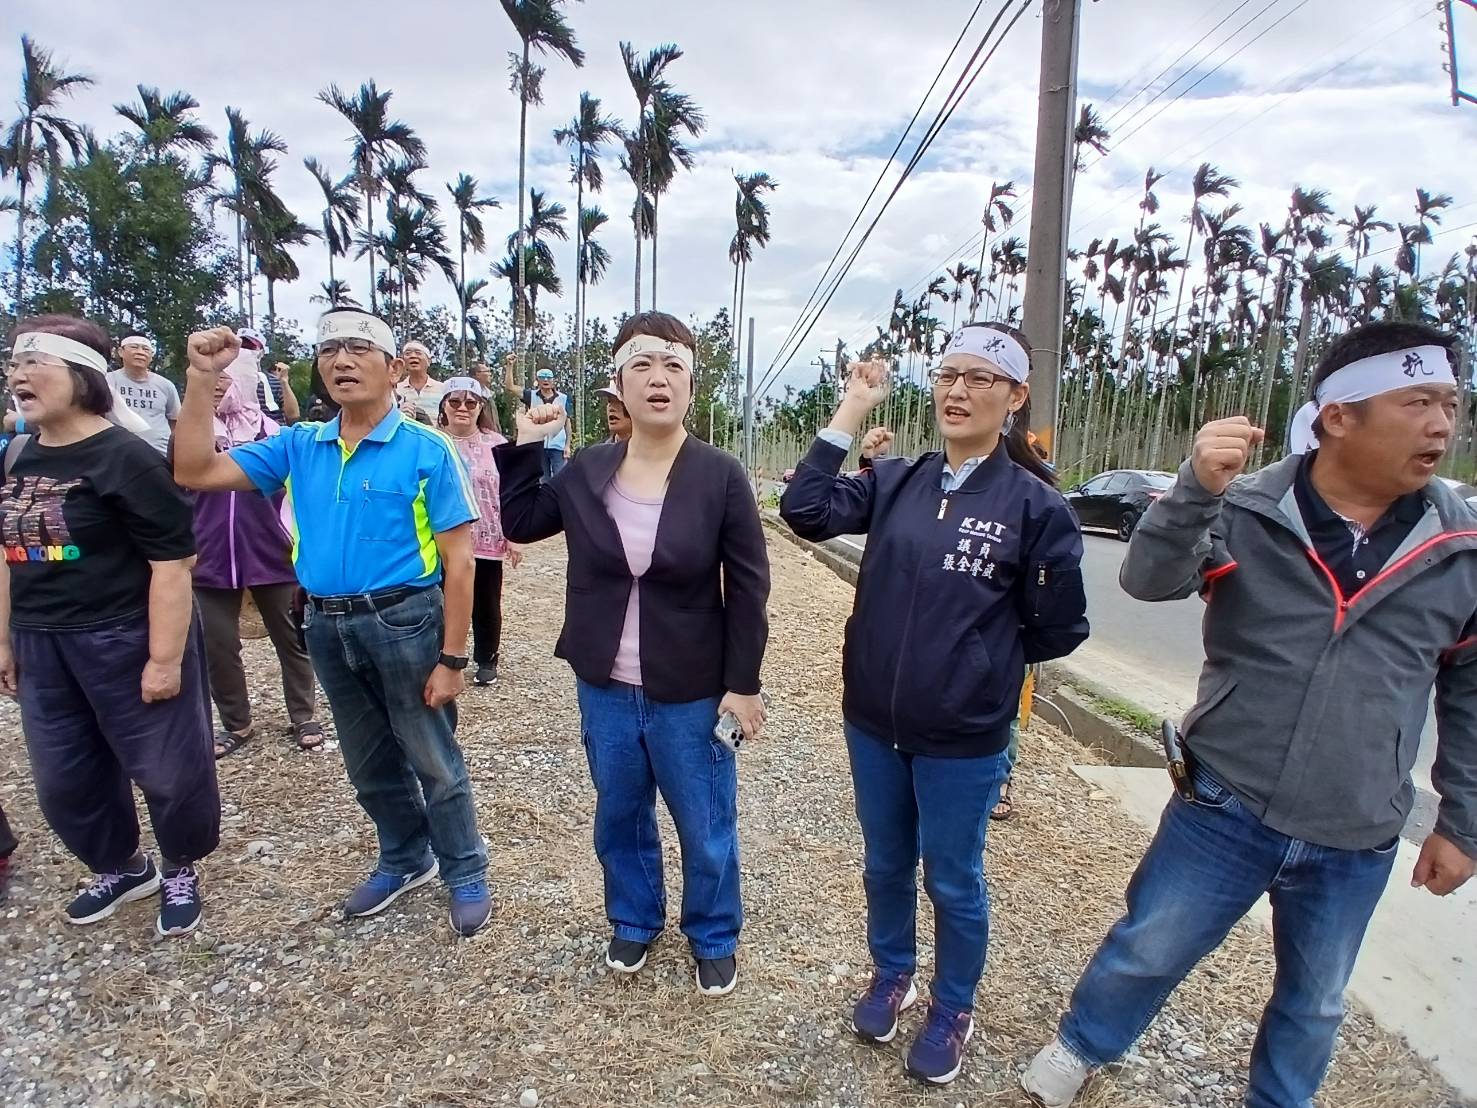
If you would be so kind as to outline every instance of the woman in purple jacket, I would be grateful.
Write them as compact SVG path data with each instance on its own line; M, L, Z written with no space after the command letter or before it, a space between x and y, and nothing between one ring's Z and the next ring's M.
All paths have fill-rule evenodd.
M255 734L241 657L240 618L243 593L249 589L280 662L286 707L300 749L320 747L324 731L315 718L315 689L312 668L299 636L293 609L297 582L291 559L291 541L281 519L281 497L269 499L256 492L200 492L195 497L194 524L199 556L194 571L194 592L203 620L210 689L223 729L216 736L216 759L232 754ZM217 448L224 449L277 434L279 425L263 414L258 401L256 352L244 348L236 362L218 378L216 402Z

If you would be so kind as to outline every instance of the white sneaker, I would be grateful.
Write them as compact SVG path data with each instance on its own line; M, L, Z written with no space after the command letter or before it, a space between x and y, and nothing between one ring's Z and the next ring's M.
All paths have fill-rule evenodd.
M1059 1037L1055 1037L1036 1056L1021 1078L1022 1087L1035 1103L1045 1108L1068 1108L1092 1072L1092 1068L1069 1050Z

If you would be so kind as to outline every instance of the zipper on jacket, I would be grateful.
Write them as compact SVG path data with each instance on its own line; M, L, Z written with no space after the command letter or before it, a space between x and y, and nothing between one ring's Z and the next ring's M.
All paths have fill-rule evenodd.
M1377 585L1432 548L1446 541L1459 538L1477 537L1477 531L1445 532L1418 546L1368 581L1351 597L1345 598L1335 576L1313 547L1305 548L1307 555L1324 573L1328 579L1338 604L1335 615L1334 629L1336 634L1341 629L1351 605Z
M236 552L236 533L235 522L237 493L229 492L228 524L228 539L230 578L233 588L241 588Z

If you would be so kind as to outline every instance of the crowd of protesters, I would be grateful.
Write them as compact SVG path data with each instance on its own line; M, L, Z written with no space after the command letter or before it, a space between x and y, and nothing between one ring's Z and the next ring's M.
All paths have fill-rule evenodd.
M604 441L576 450L568 397L544 368L522 389L515 365L438 380L427 349L360 309L333 309L318 322L314 399L303 422L283 364L265 372L262 336L218 327L189 337L184 395L153 369L154 343L60 314L21 320L12 337L0 521L0 688L18 699L40 810L54 834L93 875L64 914L83 925L158 893L160 935L189 933L203 918L200 865L219 843L217 763L256 736L241 658L240 611L249 592L277 655L294 742L308 750L324 743L314 686L323 688L350 783L379 840L376 863L342 903L346 916L368 916L439 877L456 934L472 936L493 917L488 854L457 732L457 697L498 677L505 577L526 544L567 536L566 603L556 649L576 677L613 971L638 974L668 919L656 798L670 811L680 846L683 932L700 994L723 997L738 985L741 926L737 751L763 735L769 565L753 484L735 459L688 433L698 343L680 320L654 311L627 318L614 342ZM1410 774L1431 688L1437 697L1436 826L1424 840L1411 882L1447 896L1472 877L1477 857L1477 532L1471 508L1435 476L1457 419L1459 355L1454 337L1418 323L1380 323L1342 335L1323 353L1286 459L1243 476L1262 431L1240 416L1204 426L1172 489L1149 509L1129 545L1121 586L1143 601L1204 597L1206 662L1198 702L1182 723L1183 771L1127 893L1127 908L1083 972L1057 1031L1020 1078L1037 1105L1066 1108L1095 1070L1123 1056L1179 983L1263 893L1272 897L1277 977L1251 1056L1248 1108L1306 1108L1334 1051L1348 978L1413 804ZM844 645L842 720L861 839L871 982L850 1013L858 1037L888 1044L918 996L918 865L935 923L928 1010L905 1056L909 1074L946 1085L963 1070L991 933L984 850L989 822L1007 817L1027 667L1068 654L1088 637L1080 528L1029 428L1031 342L1007 324L968 324L953 334L929 379L941 450L891 458L891 431L869 425L889 386L884 362L853 363L838 410L797 465L779 513L804 538L868 534ZM159 858L142 850L133 786L149 805ZM518 399L513 441L499 424L494 388ZM17 839L0 810L0 897ZM864 464L842 472L854 444Z

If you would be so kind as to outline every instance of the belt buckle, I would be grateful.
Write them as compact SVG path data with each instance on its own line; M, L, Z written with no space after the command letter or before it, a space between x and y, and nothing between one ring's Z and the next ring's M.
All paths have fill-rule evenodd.
M318 605L325 615L342 616L352 613L352 598L346 597L327 597L319 600Z

